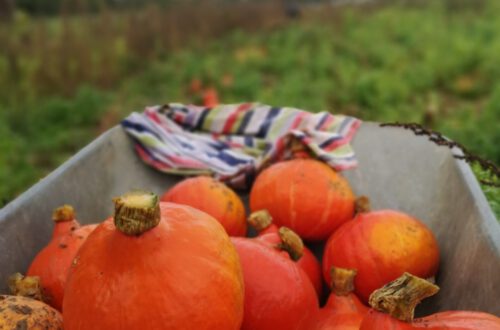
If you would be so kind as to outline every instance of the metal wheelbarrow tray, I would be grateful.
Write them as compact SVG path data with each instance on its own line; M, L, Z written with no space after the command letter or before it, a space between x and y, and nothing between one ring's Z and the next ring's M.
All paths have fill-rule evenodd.
M417 137L410 131L392 127L381 127L374 123L364 123L352 141L360 164L356 169L343 172L350 182L356 194L364 194L371 198L373 209L392 208L406 212L421 219L432 229L438 240L441 253L440 269L436 280L442 291L424 303L420 313L425 312L454 309L480 310L500 315L500 228L470 168L465 162L455 159L448 148L436 146L424 137ZM144 188L160 194L181 178L160 173L146 166L135 154L131 141L120 127L114 127L84 148L68 161L9 204L0 210L0 293L7 293L6 279L9 275L17 271L25 272L33 257L49 241L52 229L51 214L54 208L66 203L73 205L81 223L100 222L112 213L111 198L133 188Z

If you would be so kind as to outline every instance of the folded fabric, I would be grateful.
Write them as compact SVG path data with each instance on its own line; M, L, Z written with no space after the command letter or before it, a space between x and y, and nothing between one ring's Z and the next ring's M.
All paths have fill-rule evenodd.
M134 112L122 121L123 128L135 141L136 150L143 161L162 172L182 175L211 174L237 188L249 187L256 173L263 168L273 162L293 157L301 149L306 150L309 155L323 161L336 170L343 170L357 166L357 162L350 141L361 123L357 118L341 115L334 115L327 112L313 113L294 108L284 107L274 107L258 103L249 103L221 105L211 108L171 103L167 105L147 107L142 114Z

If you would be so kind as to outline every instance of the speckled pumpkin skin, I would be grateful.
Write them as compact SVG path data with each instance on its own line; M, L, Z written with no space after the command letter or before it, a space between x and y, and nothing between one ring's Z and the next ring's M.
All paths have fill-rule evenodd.
M287 253L271 247L265 242L260 242L256 239L238 238L231 238L240 256L243 271L245 286L245 304L242 330L274 330L278 329L297 330L309 330L319 309L317 296L311 282L303 270L301 269L289 258Z
M240 328L243 316L243 277L238 255L223 227L209 215L191 207L172 203L160 203L161 219L157 226L138 236L127 236L116 229L112 218L99 225L83 245L71 269L65 293L63 312L65 330L102 329L159 329L236 330Z
M238 195L232 190L224 184L208 176L198 176L181 181L166 192L160 199L165 202L170 202L187 205L198 209L207 213L220 222L230 236L245 236L247 228L244 205Z
M55 309L44 303L36 300L20 296L0 295L0 329L10 330L11 329L49 330L63 330L63 323L61 314Z
M250 207L252 211L267 209L273 218L275 225L289 227L305 240L317 241L327 239L336 228L353 217L355 197L347 181L325 163L311 159L295 159L274 164L260 173L256 179L250 194Z
M363 319L370 309L364 305L354 293L350 293L344 296L340 296L333 293L329 297L327 303L320 311L318 315L318 320L316 330L359 330L359 328Z
M382 210L359 214L352 220L341 226L330 238L325 247L323 258L323 274L326 282L330 283L330 270L332 266L358 270L354 283L356 293L366 304L371 293L391 281L401 276L405 271L422 278L429 278L436 274L439 262L439 251L436 239L432 233L422 222L403 213L390 210Z
M314 287L319 298L322 292L323 286L323 280L321 266L318 260L310 250L304 245L303 255L296 263L306 274L309 278ZM260 232L259 233L257 239L261 240L270 244L270 246L274 246L281 242L278 232L279 229L276 225L272 224L270 226Z
M412 322L403 322L396 319L387 314L371 310L364 319L359 330L379 330L383 329L400 330L422 329L433 330L500 330L500 318L493 315L481 312L471 311L449 311L441 312L421 318L416 319Z
M62 309L62 305L67 277L71 264L81 246L82 246L89 234L94 230L97 225L87 225L81 227L76 221L56 223L52 240L37 255L31 264L27 272L27 276L39 276L45 301L50 305L60 311ZM65 230L61 230L64 226Z

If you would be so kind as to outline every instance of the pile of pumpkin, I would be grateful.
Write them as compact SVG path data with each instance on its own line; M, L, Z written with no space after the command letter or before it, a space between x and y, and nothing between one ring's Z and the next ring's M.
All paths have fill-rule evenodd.
M247 219L244 206L238 195L225 185L209 177L195 177L181 181L160 198L153 193L137 191L116 198L114 215L98 225L80 226L71 207L63 206L54 212L55 225L52 240L34 259L25 276L17 274L10 281L12 296L0 296L0 329L62 329L102 329L249 329L253 330L326 329L500 329L500 319L494 315L470 311L447 311L413 320L414 307L423 299L436 293L439 288L428 280L436 274L439 261L438 245L432 232L420 221L401 212L390 210L370 211L367 197L356 199L347 181L324 163L310 159L296 159L275 164L262 171L253 184L250 195L251 213ZM322 255L322 265L301 239L310 242L326 241ZM324 286L330 288L330 296L322 308L319 303ZM257 237L245 237L248 223L252 226Z

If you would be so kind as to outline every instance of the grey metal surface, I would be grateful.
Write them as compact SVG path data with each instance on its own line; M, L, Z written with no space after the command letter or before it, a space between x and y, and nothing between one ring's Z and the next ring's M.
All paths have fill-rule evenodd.
M480 310L500 315L500 228L475 178L468 165L453 158L449 149L436 146L423 137L417 137L411 132L398 128L382 128L372 123L363 123L353 142L359 161L359 168L344 172L357 194L369 195L374 209L393 208L409 213L423 220L433 231L438 239L442 257L437 282L441 288L440 293L423 305L423 310L432 311L451 309L465 309ZM143 164L135 154L130 140L119 127L115 127L101 136L56 170L9 204L0 210L0 292L6 292L6 279L9 274L18 271L24 272L37 251L48 242L52 228L51 213L54 208L65 203L72 204L76 209L79 220L84 223L101 221L111 214L112 208L111 198L133 188L142 188L161 193L180 178L159 173Z

